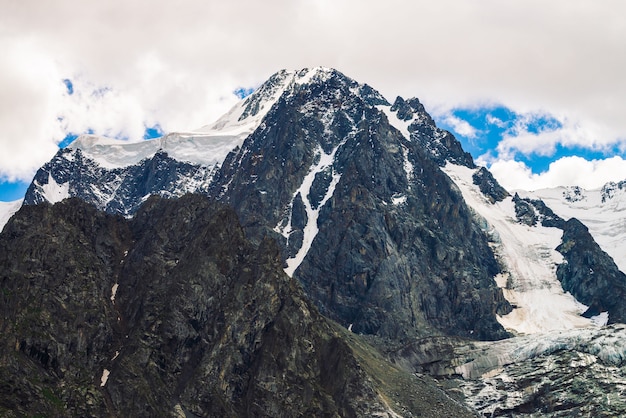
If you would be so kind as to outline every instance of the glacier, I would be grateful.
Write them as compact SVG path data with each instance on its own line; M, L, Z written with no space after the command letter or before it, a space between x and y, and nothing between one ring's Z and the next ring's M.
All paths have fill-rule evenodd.
M621 271L626 272L626 227L626 191L623 183L618 184L611 182L598 189L587 190L577 187L563 187L548 189L542 189L534 191L518 191L520 196L543 200L553 211L564 219L577 218L587 226L591 234L603 250L611 256Z
M4 228L4 227L8 221L13 215L14 213L18 211L22 204L23 199L8 202L4 202L0 201L0 233Z

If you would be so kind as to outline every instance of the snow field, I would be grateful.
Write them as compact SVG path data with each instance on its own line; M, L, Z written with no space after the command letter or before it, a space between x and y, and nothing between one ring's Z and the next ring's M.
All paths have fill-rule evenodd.
M447 164L444 170L460 189L467 204L474 210L476 214L484 219L494 240L493 248L496 255L504 266L505 273L496 278L498 286L502 288L505 297L516 308L507 315L498 317L499 322L508 330L520 334L533 334L593 326L594 322L579 315L587 309L570 294L564 292L560 283L556 277L556 265L563 262L562 256L555 249L561 242L562 233L561 229L538 226L532 227L518 223L515 217L514 204L511 197L495 204L490 203L473 183L472 176L475 170L452 164Z

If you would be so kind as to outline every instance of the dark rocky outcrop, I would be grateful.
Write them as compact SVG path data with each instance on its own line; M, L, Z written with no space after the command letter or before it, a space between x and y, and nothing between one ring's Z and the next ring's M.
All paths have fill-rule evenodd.
M480 191L493 203L501 201L510 195L497 181L493 176L489 170L484 167L480 167L473 175L473 183L479 186Z
M611 323L626 322L626 275L620 271L610 256L603 251L594 240L586 227L577 218L572 218L564 224L564 230L561 244L556 248L564 257L566 262L558 266L557 276L565 290L570 292L580 301L589 307L584 315L588 317L596 315L602 312L609 312L609 319Z
M513 198L513 202L515 206L515 212L518 222L523 223L529 226L536 226L538 223L545 227L553 227L561 229L564 229L565 225L565 220L553 212L542 200L536 199L522 198L516 193Z
M450 416L473 416L470 412L428 383L389 364L359 337L326 320L305 300L298 285L282 272L278 246L268 239L253 247L245 238L234 211L199 196L185 196L174 201L151 197L130 220L100 212L76 198L54 205L25 206L9 221L0 237L0 416L191 416L198 417L251 416L388 416L391 407L406 416L437 416L443 410Z

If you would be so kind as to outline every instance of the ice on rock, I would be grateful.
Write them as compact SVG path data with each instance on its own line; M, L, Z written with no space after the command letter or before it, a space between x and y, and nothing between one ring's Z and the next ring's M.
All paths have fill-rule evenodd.
M563 256L554 249L561 243L562 231L559 229L540 226L530 227L516 221L514 204L510 196L502 201L491 204L473 183L472 176L475 170L459 165L447 164L444 170L460 189L466 202L475 212L491 235L498 238L493 243L494 252L505 266L506 272L495 280L503 289L504 297L517 308L507 315L498 318L499 322L507 329L519 334L530 334L593 326L592 321L581 316L585 309L572 295L564 291L556 276L556 265L563 262Z
M342 143L333 149L330 154L325 154L320 146L318 149L319 160L310 170L303 180L301 185L295 192L292 198L289 208L289 217L287 223L283 226L280 225L276 226L275 231L281 233L287 240L292 231L292 214L294 199L300 195L306 210L307 218L307 223L304 229L304 235L302 244L296 255L286 260L287 266L284 270L291 278L306 256L312 245L313 241L319 230L317 222L320 210L332 196L337 185L342 175L333 170L332 179L319 205L315 209L309 199L310 191L316 175L322 172L333 164L335 155Z
M626 240L622 237L626 236L626 188L620 188L616 183L609 183L600 189L589 190L573 187L563 187L548 189L543 189L531 192L523 191L518 191L519 196L543 200L555 213L564 219L576 218L588 227L590 233L603 251L613 258L618 267L622 272L626 272Z

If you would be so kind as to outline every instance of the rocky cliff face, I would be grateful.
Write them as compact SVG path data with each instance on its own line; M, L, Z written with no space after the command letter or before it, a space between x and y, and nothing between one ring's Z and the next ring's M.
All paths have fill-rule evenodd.
M278 101L264 119L264 124L247 139L239 150L227 157L215 183L222 200L234 206L252 237L279 232L278 238L284 249L287 270L303 283L305 290L325 314L358 332L399 339L434 331L492 339L507 335L495 319L495 314L506 312L510 308L492 278L499 270L485 236L475 224L461 196L438 166L437 159L457 154L426 151L422 144L430 139L440 145L452 140L440 132L421 108L402 108L395 103L401 118L410 119L409 131L414 130L409 140L389 122L389 118L397 118L391 109L387 115L378 108L386 104L381 96L362 95L356 83L339 73L333 71L296 88L292 94Z
M2 291L0 353L0 411L3 416L37 415L62 416L392 416L391 407L402 413L435 416L429 401L440 402L452 415L471 416L467 410L424 382L386 363L373 349L323 318L304 298L297 284L282 272L278 246L268 239L256 248L247 241L233 211L199 196L186 196L178 200L149 199L131 221L96 211L93 207L74 198L55 205L24 206L0 234L0 287ZM375 363L383 371L373 380L368 373ZM402 388L386 379L387 374L404 383ZM392 394L386 384L396 385Z
M218 124L221 130L261 116L257 127L218 164L205 166L175 160L163 150L136 163L116 168L105 168L76 149L62 152L38 173L25 202L37 203L56 193L62 196L78 196L108 212L131 215L150 193L174 198L188 191L200 192L234 207L249 238L257 244L269 235L279 242L286 272L303 283L306 293L325 315L356 331L400 340L423 334L444 333L495 340L507 335L495 318L511 309L492 278L500 271L484 233L476 224L457 189L439 167L447 161L474 167L473 161L449 132L438 129L417 99L397 99L393 107L373 88L359 83L332 69L312 69L293 73L279 72L241 105L240 117ZM90 147L92 153L102 160L103 151ZM176 153L175 143L169 144L171 155ZM136 155L134 147L121 154Z
M566 262L560 265L557 271L557 275L565 290L570 291L576 298L589 307L585 313L587 317L595 316L604 312L608 313L610 323L626 322L626 307L624 303L626 296L626 275L620 271L612 259L603 251L593 239L587 228L575 217L565 223L562 244L556 249L564 255Z

